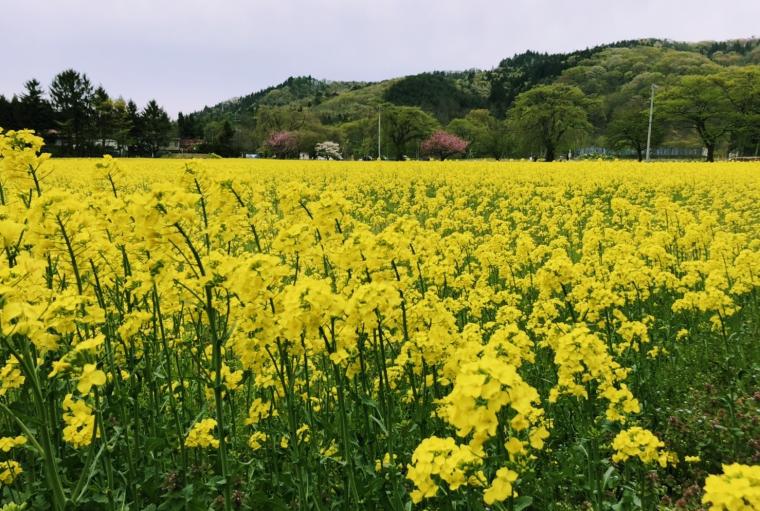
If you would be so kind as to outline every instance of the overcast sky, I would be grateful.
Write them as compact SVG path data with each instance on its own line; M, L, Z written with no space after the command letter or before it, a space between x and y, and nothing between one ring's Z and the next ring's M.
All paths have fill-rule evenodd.
M56 73L69 67L86 73L95 84L101 83L111 94L132 98L141 105L155 97L173 117L179 111L188 112L279 83L292 75L310 75L323 79L372 81L430 70L456 70L494 67L503 58L525 50L566 51L623 39L657 37L691 41L760 36L760 0L203 0L47 0L25 1L0 0L0 46L2 53L0 93L9 96L22 90L24 81L33 77L47 86Z

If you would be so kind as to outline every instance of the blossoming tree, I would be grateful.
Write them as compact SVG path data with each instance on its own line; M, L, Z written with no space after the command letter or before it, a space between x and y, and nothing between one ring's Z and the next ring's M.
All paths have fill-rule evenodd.
M423 154L433 155L437 157L442 161L448 157L461 154L465 152L470 143L456 135L440 130L435 132L428 138L421 143L421 150Z
M342 156L340 150L340 146L337 142L329 141L326 141L316 144L315 148L315 152L317 156L328 160L342 160Z
M294 155L297 149L298 142L295 133L287 131L278 131L270 134L265 143L266 148L278 158L286 158Z

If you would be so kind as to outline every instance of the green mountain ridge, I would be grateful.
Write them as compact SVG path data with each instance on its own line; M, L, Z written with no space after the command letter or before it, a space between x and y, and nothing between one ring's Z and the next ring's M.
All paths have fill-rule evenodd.
M650 88L653 83L666 89L684 75L709 75L728 67L760 64L760 38L749 38L726 41L681 42L663 39L641 39L621 41L565 53L526 51L500 61L496 67L486 70L432 71L374 82L320 80L310 76L292 77L282 83L248 95L229 100L179 118L179 136L204 139L202 150L233 153L256 151L265 147L267 138L274 132L298 132L298 150L309 152L317 141L338 140L351 158L377 154L377 119L380 112L401 108L421 109L415 122L426 126L423 131L428 132L437 125L469 140L489 138L488 134L472 132L492 122L482 116L487 112L498 122L504 120L520 94L542 85L561 84L579 88L589 100L589 119L593 128L584 143L593 146L615 145L607 130L617 113L627 110L647 108ZM700 148L699 140L686 130L670 125L667 139L683 147ZM408 142L394 144L397 157L408 152L420 153L413 134ZM475 152L498 154L504 150L494 148L503 142L487 142L490 149ZM234 132L234 140L230 141L229 134ZM466 119L472 111L475 118ZM494 131L498 124L487 130Z
M148 155L155 156L172 152L213 153L228 157L258 152L278 158L293 158L305 153L318 157L317 144L328 141L339 144L339 155L348 158L388 158L447 157L449 150L432 150L431 143L460 147L453 153L467 158L533 157L550 159L574 153L615 151L620 156L642 158L649 141L650 96L656 87L658 97L651 146L673 147L683 156L694 157L704 148L710 161L718 150L721 156L760 156L760 38L725 41L681 42L662 39L641 39L621 41L565 53L522 52L500 61L496 67L486 70L432 71L373 82L324 80L301 75L250 94L226 100L190 114L179 113L175 123L154 99L141 109L133 101L110 96L102 86L95 87L87 75L68 68L57 75L46 92L37 80L26 81L24 93L7 99L0 93L0 125L5 129L31 128L44 135L51 151L59 155L88 155L106 152L124 156Z
M611 43L566 53L543 53L529 50L504 59L492 70L432 71L374 82L320 80L309 76L292 77L277 85L243 96L227 100L193 113L187 116L203 123L228 119L235 124L251 124L244 118L254 115L259 107L287 107L297 109L310 108L326 125L353 121L376 113L383 103L419 107L433 115L441 122L446 123L474 108L488 108L498 117L502 117L517 95L536 85L550 82L576 67L587 67L594 58L605 52L607 56L615 56L615 50L627 49L640 51L645 48L657 49L663 58L666 53L670 60L684 62L689 60L682 53L691 54L692 65L731 65L760 64L760 39L752 38L723 41L684 42L647 38ZM669 72L679 72L671 66ZM647 58L658 57L650 53Z

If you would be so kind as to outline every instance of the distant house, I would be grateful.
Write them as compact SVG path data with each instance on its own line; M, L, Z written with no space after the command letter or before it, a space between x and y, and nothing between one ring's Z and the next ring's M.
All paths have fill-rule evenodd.
M55 129L49 129L44 131L42 135L45 141L46 145L51 146L56 146L60 147L64 145L64 141L62 135L59 130Z
M97 139L93 142L95 147L103 147L109 149L118 150L119 146L117 141L113 139Z
M300 152L299 155L299 159L302 160L309 160L310 158L309 153L307 152Z
M195 152L200 145L204 142L202 138L179 138L179 152Z

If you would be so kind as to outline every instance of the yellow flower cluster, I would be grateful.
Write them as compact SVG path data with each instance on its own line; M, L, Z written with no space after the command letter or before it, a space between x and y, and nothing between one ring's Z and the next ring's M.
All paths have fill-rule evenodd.
M76 448L89 446L93 439L93 434L98 437L100 432L95 430L95 416L91 407L83 400L75 400L71 394L67 394L63 401L63 420L66 425L63 429L63 439Z
M472 435L471 447L475 450L479 450L487 439L495 436L499 425L498 415L504 407L509 406L515 412L510 422L510 427L517 432L523 431L540 421L544 411L534 406L540 399L536 390L522 380L515 367L498 358L484 358L463 365L451 392L442 402L443 406L439 413L446 421L457 429L458 436L465 437ZM541 439L538 435L531 441L540 447Z
M98 386L105 384L106 380L106 374L101 370L97 369L95 364L85 364L79 379L77 386L78 391L83 395L89 394L92 388Z
M380 472L390 467L396 466L396 461L398 456L394 454L391 458L391 454L386 452L382 460L379 459L375 460L375 471Z
M518 473L505 468L501 468L497 470L496 475L491 484L484 492L483 499L486 504L491 505L495 502L501 502L510 497L516 497L517 493L513 491L512 483L516 481L518 477Z
M213 431L217 425L217 421L210 418L206 418L195 423L188 433L184 442L186 447L196 448L206 448L211 447L216 449L219 445L219 440L213 436Z
M25 445L28 442L25 436L20 435L15 437L0 437L0 450L4 452L8 452L12 449L19 446Z
M628 370L623 368L612 357L604 343L584 326L579 326L550 344L555 352L554 362L557 366L558 384L550 391L549 402L556 402L561 395L571 395L576 397L589 398L589 389L593 382L601 396L608 400L609 404L606 414L608 421L625 422L626 415L640 412L640 405L625 384L620 384L627 376Z
M4 171L6 175L27 182L34 180L34 173L42 163L50 158L49 154L40 154L44 141L30 130L10 130L4 133L0 127L0 156L4 161Z
M0 370L0 396L5 396L8 391L19 388L24 384L25 378L18 366L18 360L13 356L11 356Z
M710 504L709 511L754 511L760 508L760 465L751 466L734 463L729 465L723 465L723 475L710 475L705 479L703 503Z
M263 444L268 438L266 434L260 431L256 431L250 436L248 441L248 445L251 449L255 451L261 448Z
M407 476L416 486L412 498L421 500L435 495L431 474L437 475L453 490L466 483L477 486L484 486L489 482L482 470L475 471L487 456L488 444L496 438L504 438L502 447L509 454L509 461L516 466L523 465L530 449L541 450L549 434L537 390L523 380L517 370L524 361L533 361L533 345L528 336L515 325L506 325L493 332L487 342L483 343L483 333L475 325L465 329L461 339L452 343L456 348L444 365L444 374L450 374L453 381L452 391L439 402L438 415L454 428L458 437L469 440L466 445L458 445L454 439L433 437L423 440L415 452ZM488 505L504 500L513 494L511 485L518 477L516 471L501 466L482 497ZM455 456L455 471L450 464L441 469L442 456Z
M412 464L408 467L407 478L414 482L415 488L411 493L412 500L417 503L438 493L439 481L444 481L453 492L463 485L470 484L476 486L482 486L485 476L477 469L482 463L482 457L467 446L458 445L453 438L441 438L433 436L425 439L419 444L412 455Z
M0 483L7 485L11 485L16 479L23 471L21 465L17 461L9 460L7 461L0 461Z
M618 433L612 443L612 447L615 451L611 459L616 462L626 461L630 458L637 458L645 464L652 464L656 463L665 468L670 463L676 463L676 458L674 453L664 450L665 444L650 431L637 426L634 426Z

